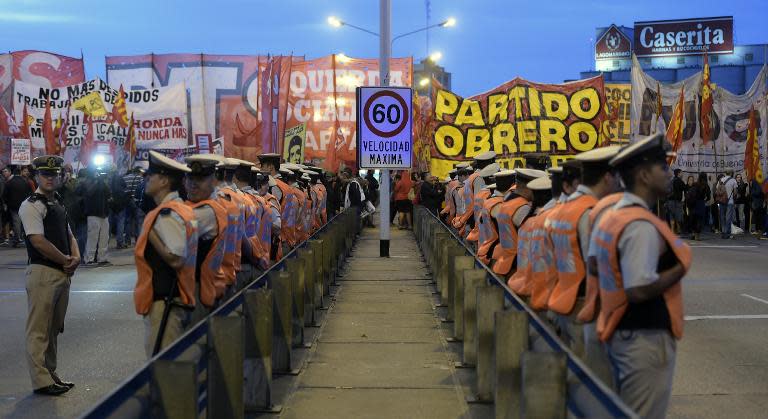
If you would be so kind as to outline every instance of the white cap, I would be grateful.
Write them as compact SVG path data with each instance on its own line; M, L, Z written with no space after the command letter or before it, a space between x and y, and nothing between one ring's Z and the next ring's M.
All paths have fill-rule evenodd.
M539 190L543 191L545 190L549 190L552 188L552 184L551 179L547 176L543 176L545 177L540 177L533 180L527 183L527 188L534 191Z
M485 161L495 159L497 155L495 151L489 151L478 155L474 157L474 160L479 161Z
M499 172L501 166L497 163L492 163L479 171L479 176L482 177L488 177L493 175L498 172Z

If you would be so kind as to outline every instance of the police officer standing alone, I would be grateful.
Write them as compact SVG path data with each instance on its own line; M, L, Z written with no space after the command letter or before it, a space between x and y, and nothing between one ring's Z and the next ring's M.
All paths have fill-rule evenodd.
M19 214L26 233L26 246L30 264L26 271L26 286L28 301L28 315L26 327L26 357L35 394L60 395L71 389L75 384L62 381L56 373L57 361L57 335L63 331L70 290L71 277L80 263L80 255L76 240L69 226L66 211L56 191L61 185L62 158L57 156L42 156L34 159L33 164L37 172L36 181L39 188L19 207Z

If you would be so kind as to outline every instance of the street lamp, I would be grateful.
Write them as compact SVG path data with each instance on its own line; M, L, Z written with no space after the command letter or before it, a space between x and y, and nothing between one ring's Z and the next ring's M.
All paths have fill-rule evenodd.
M427 78L422 78L419 82L419 84L421 87L425 87L430 84L430 80Z
M442 58L442 53L439 51L438 51L431 54L430 54L429 58L434 64Z
M442 27L446 28L456 26L456 18L450 17L444 21L396 36L392 38L390 46L394 44L394 41L403 37L425 31L433 28ZM349 23L331 15L327 20L328 24L337 28L343 26L347 26L367 33L378 37L380 35L375 32ZM440 55L437 59L439 59Z

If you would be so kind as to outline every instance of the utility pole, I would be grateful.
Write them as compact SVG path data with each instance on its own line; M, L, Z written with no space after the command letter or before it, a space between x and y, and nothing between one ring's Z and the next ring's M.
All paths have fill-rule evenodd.
M380 86L385 87L389 85L390 69L391 43L391 0L380 0L380 53L379 57L380 75ZM388 169L382 169L380 179L380 257L389 257L390 235L390 173Z

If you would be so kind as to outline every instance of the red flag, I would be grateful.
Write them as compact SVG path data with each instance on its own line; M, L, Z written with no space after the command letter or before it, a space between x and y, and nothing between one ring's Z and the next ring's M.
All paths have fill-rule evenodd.
M44 113L42 129L45 142L45 149L47 154L56 155L60 154L60 148L57 143L57 139L55 135L51 111L51 103L52 102L48 101Z
M679 99L675 106L672 116L670 120L670 125L666 133L667 140L671 143L673 152L678 152L682 145L683 141L682 137L684 124L684 88L681 88ZM668 163L671 164L675 161L676 157L668 157Z
M765 181L760 160L760 153L759 140L757 134L757 121L756 112L753 105L750 110L749 115L749 122L747 130L747 141L745 149L745 155L744 164L748 180L750 181L755 180L762 185Z
M23 110L22 123L20 131L20 135L24 138L31 139L30 130L30 116L29 116L26 104L25 103Z
M9 113L5 109L4 107L0 106L0 135L11 136L13 137L19 134L19 129L17 125Z
M61 114L60 118L61 122L57 137L58 137L58 142L60 150L60 153L63 157L66 147L66 142L67 136L66 132L68 128L69 122L69 114L71 109L71 105L69 105L65 112Z
M338 118L334 118L333 132L324 163L326 170L333 172L338 171L338 167L337 152L340 147L344 145L344 138ZM337 99L336 94L337 90L336 85L336 79L334 76L333 81L333 94L334 106L336 106ZM332 57L332 62L333 74L336 74L336 53Z
M125 145L125 149L129 156L129 160L131 164L136 153L136 140L135 125L134 116L132 112L130 120L127 137Z
M700 131L703 145L705 145L712 140L713 130L713 122L712 118L713 106L713 94L714 86L711 82L710 73L710 69L706 52L704 53L704 62L702 74L701 93L700 126Z
M95 146L95 131L92 118L88 118L88 127L87 132L83 141L80 145L79 156L79 162L87 162L90 158L92 151ZM85 164L86 168L89 164Z
M118 95L112 109L112 116L114 121L117 122L120 127L125 128L129 127L129 122L127 112L125 97L124 98L125 94L122 83L119 88Z

